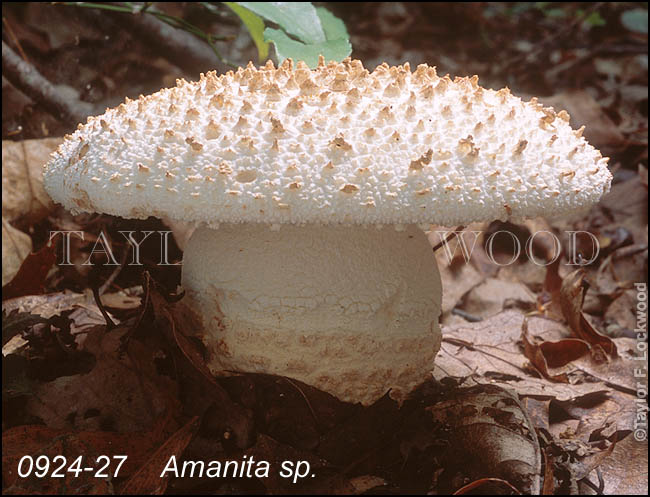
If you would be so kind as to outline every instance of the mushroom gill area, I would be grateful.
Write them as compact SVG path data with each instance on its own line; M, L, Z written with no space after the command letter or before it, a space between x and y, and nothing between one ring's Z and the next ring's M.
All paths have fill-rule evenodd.
M370 404L390 390L393 398L400 400L430 375L441 338L438 320L441 309L441 283L434 255L424 233L412 224L399 232L391 227L327 225L285 225L274 231L263 224L222 224L219 229L198 228L185 249L182 282L187 292L187 304L202 316L201 338L208 349L210 370L217 374L232 371L269 373L297 379L334 395L342 400Z

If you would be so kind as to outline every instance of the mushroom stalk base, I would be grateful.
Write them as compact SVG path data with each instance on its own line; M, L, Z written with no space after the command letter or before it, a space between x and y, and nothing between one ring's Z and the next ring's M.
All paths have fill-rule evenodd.
M201 315L203 329L199 333L210 354L209 367L216 374L232 371L267 373L291 377L333 394L342 400L370 404L391 390L391 396L400 401L417 385L430 376L441 338L438 322L441 308L441 283L434 255L424 233L413 225L399 232L390 227L383 228L351 226L286 225L276 232L264 225L232 224L217 229L199 228L191 237L184 254L183 281L189 306Z

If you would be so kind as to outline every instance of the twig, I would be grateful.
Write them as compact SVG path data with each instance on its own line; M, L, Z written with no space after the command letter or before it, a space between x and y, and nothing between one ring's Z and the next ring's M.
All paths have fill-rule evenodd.
M149 273L145 270L142 275L143 281L143 297L141 298L142 308L135 322L126 333L122 336L121 340L120 351L126 350L126 349L131 338L138 330L148 309L150 304L151 280ZM174 359L174 364L176 369L176 363Z
M453 495L463 495L470 494L475 491L482 486L489 483L498 483L502 485L510 490L512 494L517 495L521 495L521 492L517 488L507 481L500 478L496 478L491 477L487 478L482 478L473 481L469 483L454 491Z
M516 364L509 361L499 356L486 351L484 349L476 347L475 344L462 340L454 338L448 337L443 337L442 342L451 344L457 347L463 347L469 350L475 351L503 362L523 372L527 371Z
M507 69L526 60L531 60L543 52L550 53L550 46L555 43L562 40L566 36L575 32L576 27L589 17L592 13L597 11L603 6L603 2L597 2L592 4L587 8L571 22L558 31L553 31L537 44L534 50L526 53L519 54L510 59L505 65Z
M444 353L448 355L451 359L455 360L460 363L470 372L465 378L467 378L476 374L477 366L473 367L468 363L464 360L451 353L441 344L440 354ZM435 366L444 372L447 378L453 375L446 371L438 364L435 364ZM453 345L458 345L454 343Z
M64 96L44 77L30 64L22 59L3 40L2 45L2 65L3 75L19 90L36 102L42 105L45 110L61 120L75 124L85 121L87 117L93 113L93 105Z
M454 307L451 312L454 316L455 315L459 316L470 322L479 322L483 320L484 319L480 317L469 313L461 309Z
M446 236L446 238L433 247L433 251L434 253L441 248L441 247L449 242L465 229L465 226L460 225L462 226L455 227L457 228L450 234Z
M127 245L122 256L122 260L120 261L120 265L113 271L109 277L99 288L99 295L103 295L112 284L122 270L126 265L126 263L130 249L130 245Z
M648 244L637 244L623 247L622 247L613 252L613 260L619 260L623 258L632 256L643 252L648 250Z
M308 407L317 426L318 428L320 425L318 419L314 410L308 398L301 388L289 378L287 377L282 377L299 392L305 401Z
M132 27L134 31L151 43L159 47L167 59L186 71L194 73L198 70L204 70L213 69L219 61L230 66L236 67L236 65L229 62L216 50L213 43L206 44L197 39L196 33L191 34L186 31L174 27L156 18L149 16L138 16L130 15L123 18Z
M24 51L20 42L16 36L7 19L3 17L3 24L7 30L8 33L11 40L16 47L22 59L28 63L31 63L29 59Z
M106 331L109 331L117 326L113 321L108 313L105 309L103 304L101 301L98 289L96 286L92 286L92 290L94 298L96 304L103 316L106 321Z
M202 71L214 69L219 62L234 68L238 66L221 55L214 42L230 38L219 37L205 32L196 26L181 18L169 15L159 11L147 4L140 9L118 3L64 2L63 5L98 9L126 15L119 16L120 23L124 24L151 44L158 46L166 58L182 69L193 74Z
M599 482L598 486L597 486L587 478L580 480L580 482L584 484L593 490L598 495L603 495L604 487L604 480L600 468L596 468L598 480Z

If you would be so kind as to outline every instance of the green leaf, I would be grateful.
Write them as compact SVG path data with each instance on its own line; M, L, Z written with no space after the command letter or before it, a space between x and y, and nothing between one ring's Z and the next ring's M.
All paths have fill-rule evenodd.
M599 12L592 12L584 21L588 26L593 27L602 26L606 25L606 23L605 19L601 16Z
M548 18L554 18L559 19L564 18L568 15L567 14L565 10L560 8L553 8L551 9L543 10L544 15Z
M310 68L315 68L318 63L318 59L319 55L323 55L326 61L334 60L341 61L351 53L351 45L347 39L329 40L323 43L315 44L305 44L294 40L288 37L284 31L268 28L264 32L266 40L271 41L275 44L275 49L280 63L288 57L296 61L301 60L305 62Z
M318 7L316 11L321 23L327 41L328 40L349 39L349 35L343 21L335 16L328 10L322 7Z
M549 2L538 2L536 3L522 2L507 3L506 5L512 6L508 9L507 14L511 16L517 16L522 14L534 8L543 9L545 4L551 3Z
M224 2L242 21L248 30L258 50L258 56L260 63L268 58L269 44L264 39L264 30L265 26L263 20L257 15L248 9L235 2Z
M324 43L326 39L319 17L313 5L309 2L236 2L240 5L248 9L267 20L279 25L288 34L307 44L315 44Z
M292 39L282 30L268 28L264 31L265 39L274 43L277 56L280 63L286 58L290 58L296 61L303 60L310 68L317 67L319 55L323 55L326 61L334 60L339 61L350 55L352 51L347 30L344 23L325 8L317 8L316 12L327 40L321 43L305 43Z
M624 27L628 30L643 34L648 34L648 13L647 9L638 8L626 11L621 16L621 21Z

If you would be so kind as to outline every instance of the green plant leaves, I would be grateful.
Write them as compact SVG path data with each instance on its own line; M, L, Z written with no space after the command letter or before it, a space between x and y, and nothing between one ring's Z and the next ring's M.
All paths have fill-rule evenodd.
M625 11L621 16L621 22L628 30L643 34L648 34L648 13L647 9L637 8L635 9Z
M279 63L288 58L304 61L310 67L317 67L319 55L323 55L326 61L333 60L340 61L351 54L351 47L347 30L343 22L323 7L315 8L310 2L227 2L226 4L240 17L249 30L257 46L261 61L268 56L268 42L274 44ZM279 28L268 27L263 30L263 23L260 27L261 18L276 24ZM267 52L263 53L260 49L261 43L266 44Z
M325 35L321 26L316 10L310 2L236 2L240 5L250 10L260 16L278 25L288 34L293 36L307 44L315 44L322 43L326 41Z
M275 45L277 55L280 62L288 58L295 60L302 60L311 68L317 67L318 61L318 56L323 55L326 61L333 60L340 61L349 55L351 51L351 47L348 41L343 39L337 40L331 40L324 43L308 45L291 39L282 31L269 28L265 30L265 38L273 42Z
M346 27L342 20L336 17L326 9L322 7L318 7L316 10L318 16L325 35L326 40L336 40L343 39L347 40L349 37Z
M606 25L606 20L601 16L599 12L594 11L585 18L584 22L590 27L597 27Z
M241 6L236 2L224 2L242 21L248 30L257 48L259 61L261 62L267 59L269 50L269 45L264 38L264 21L257 15L250 10Z

